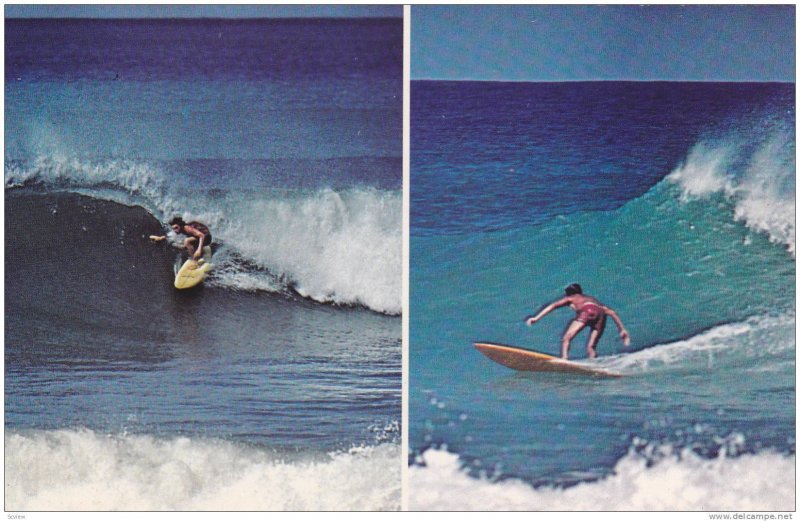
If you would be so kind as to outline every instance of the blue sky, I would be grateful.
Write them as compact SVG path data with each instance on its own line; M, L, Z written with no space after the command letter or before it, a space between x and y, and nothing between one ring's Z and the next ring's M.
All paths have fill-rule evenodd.
M402 5L379 5L371 6L349 5L102 5L98 4L88 5L6 5L5 7L5 16L10 18L21 17L76 17L99 18L174 17L223 17L227 18L276 17L402 17L403 13Z
M624 80L795 81L795 5L660 5L648 6L628 5L594 6L587 5L463 6L412 6L411 61L412 79L457 79L523 81Z

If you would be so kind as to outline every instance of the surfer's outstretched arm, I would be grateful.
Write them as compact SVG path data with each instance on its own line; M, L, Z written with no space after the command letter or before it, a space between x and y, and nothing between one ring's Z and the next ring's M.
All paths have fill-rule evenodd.
M630 337L621 320L614 310L604 305L604 309L607 315L613 319L619 330L620 337L623 341L624 345L627 346L630 344Z
M155 235L151 235L150 234L149 239L155 242L159 242L164 240L166 239L166 235L160 235L162 236Z
M548 305L540 311L536 316L530 317L526 319L526 324L529 326L533 325L536 322L555 309L565 306L570 304L571 300L567 297L566 297L552 303Z

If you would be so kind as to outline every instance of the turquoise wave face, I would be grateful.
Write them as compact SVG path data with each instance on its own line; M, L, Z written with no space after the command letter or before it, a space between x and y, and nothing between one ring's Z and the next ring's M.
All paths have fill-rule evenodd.
M785 246L772 243L766 234L757 232L735 221L733 204L721 195L694 201L681 201L679 188L666 181L642 197L613 212L575 214L542 226L532 226L501 233L482 233L457 237L412 238L412 336L425 337L459 324L458 331L470 330L471 338L525 344L553 352L570 312L556 313L529 330L522 325L523 317L561 296L564 286L579 281L585 292L596 296L619 312L634 339L631 350L688 336L718 324L741 320L754 315L792 309L794 301L794 259ZM606 341L603 347L606 354L625 350L622 346Z

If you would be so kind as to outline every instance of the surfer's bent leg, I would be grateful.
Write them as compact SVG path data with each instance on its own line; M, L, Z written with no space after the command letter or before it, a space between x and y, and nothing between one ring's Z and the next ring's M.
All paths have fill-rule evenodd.
M594 358L597 356L596 351L596 346L603 334L606 323L605 313L596 323L592 325L592 329L587 344L587 354L589 358Z
M585 323L575 320L569 324L569 325L562 338L561 351L561 357L567 360L571 341L586 325Z

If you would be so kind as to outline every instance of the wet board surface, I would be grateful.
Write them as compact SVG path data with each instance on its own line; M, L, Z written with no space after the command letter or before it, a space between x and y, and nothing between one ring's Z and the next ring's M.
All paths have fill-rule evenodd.
M487 357L497 363L519 371L546 372L560 372L599 377L621 377L622 375L589 366L582 363L569 361L547 354L523 348L483 342L474 343L475 348Z
M196 286L202 282L210 271L212 267L211 261L212 253L210 246L203 249L203 257L198 260L188 259L181 267L176 274L174 285L176 289L188 289Z

